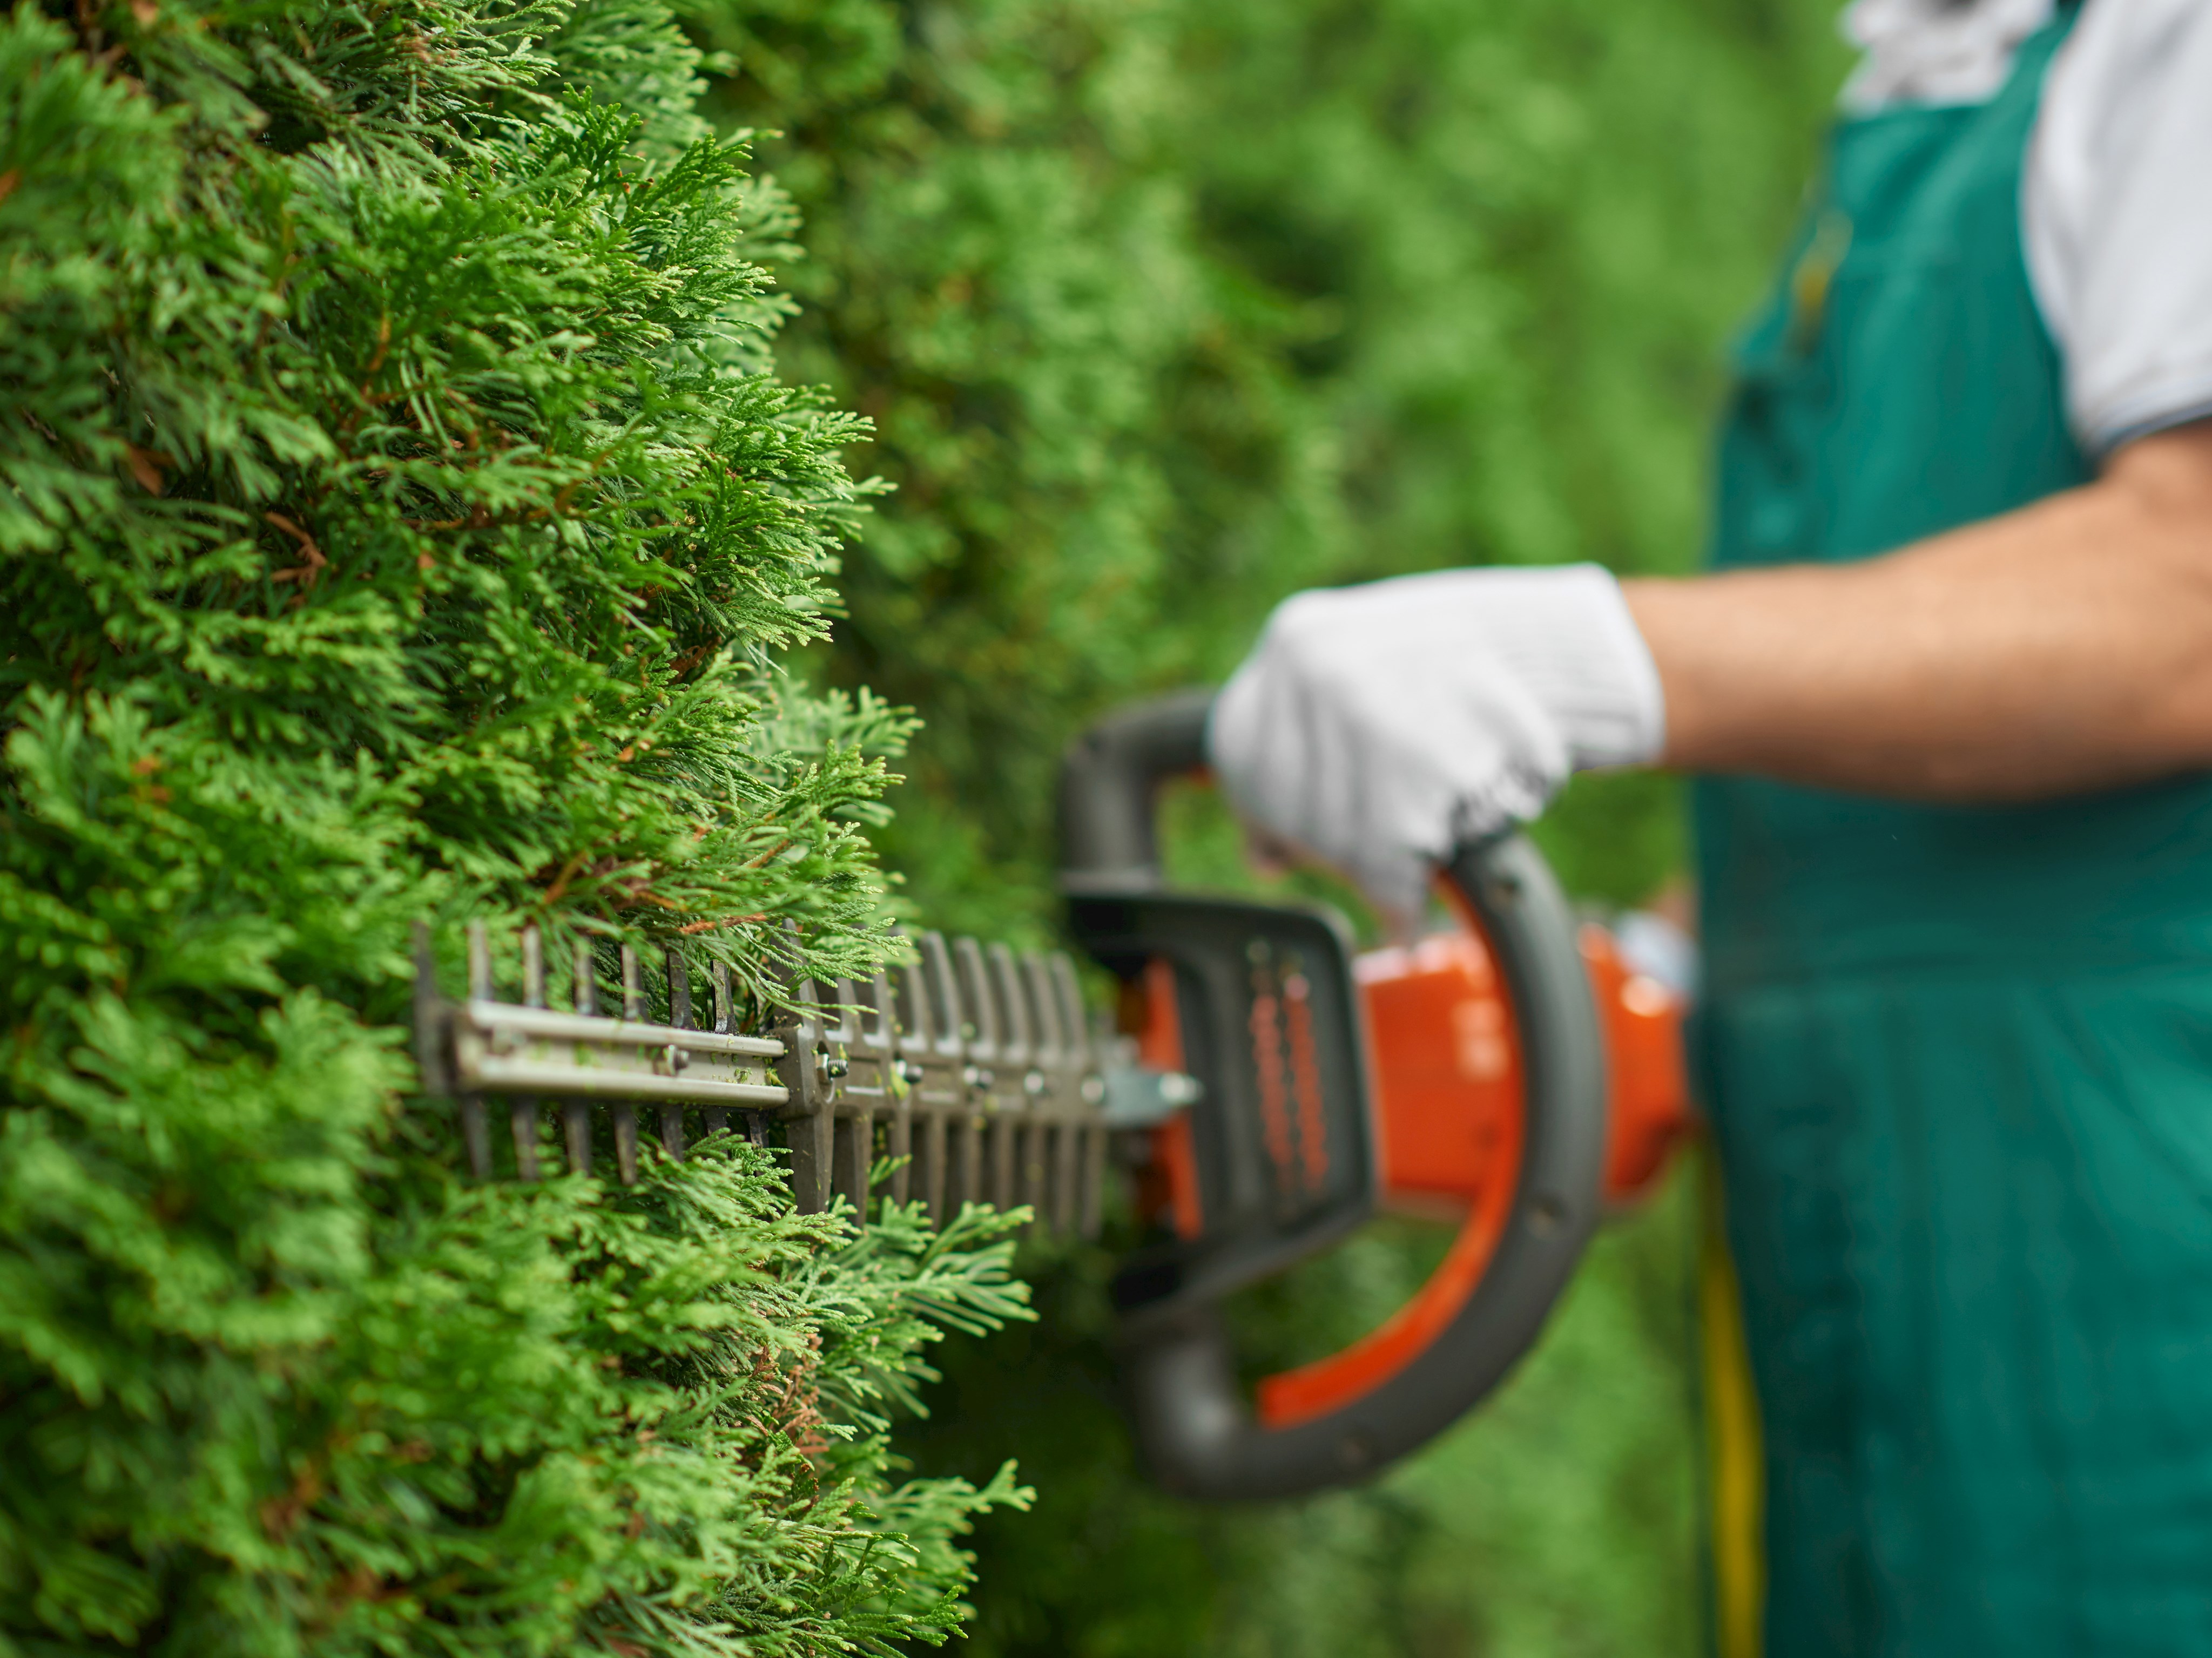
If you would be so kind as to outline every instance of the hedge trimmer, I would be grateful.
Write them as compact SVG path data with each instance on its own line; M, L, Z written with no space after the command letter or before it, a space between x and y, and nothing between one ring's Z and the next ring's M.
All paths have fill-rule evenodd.
M799 1010L761 1033L738 1031L725 972L698 999L675 951L656 974L625 947L605 1003L593 954L550 975L534 931L521 934L516 1000L501 998L484 931L471 929L467 996L441 997L425 941L417 969L416 1034L427 1091L454 1097L474 1171L495 1171L493 1100L504 1102L516 1175L538 1177L540 1113L557 1110L568 1167L590 1167L599 1124L611 1132L619 1178L635 1180L643 1106L659 1152L680 1158L693 1126L782 1139L799 1206L921 1199L940 1222L969 1202L1034 1207L1042 1226L1096 1236L1109 1166L1122 1168L1141 1238L1115 1277L1127 1400L1148 1466L1168 1489L1204 1498L1283 1497L1360 1479L1448 1428L1490 1391L1530 1345L1605 1212L1650 1189L1688 1121L1675 993L1626 967L1604 930L1577 924L1540 855L1518 835L1458 850L1437 877L1455 927L1412 946L1355 955L1343 921L1326 908L1175 892L1161 878L1152 817L1161 783L1202 769L1206 695L1149 703L1102 722L1072 748L1060 780L1064 880L1071 936L1121 987L1115 1028L1086 1011L1073 960L920 933L907 963L795 998ZM1382 1327L1334 1355L1259 1380L1248 1405L1220 1313L1223 1298L1334 1244L1382 1209L1451 1217L1458 1232L1428 1282Z

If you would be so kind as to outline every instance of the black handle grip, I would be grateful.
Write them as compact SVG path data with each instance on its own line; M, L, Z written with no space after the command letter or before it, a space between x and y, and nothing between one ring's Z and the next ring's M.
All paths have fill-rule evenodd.
M1238 1389L1226 1335L1212 1308L1187 1308L1127 1328L1123 1369L1140 1447L1159 1483L1181 1495L1214 1500L1278 1499L1355 1481L1428 1442L1486 1396L1534 1342L1598 1220L1606 1137L1606 1078L1601 1035L1571 909L1543 859L1522 836L1462 851L1443 872L1479 920L1508 992L1521 1039L1524 1080L1524 1147L1518 1185L1505 1227L1479 1284L1431 1345L1377 1388L1325 1416L1291 1426L1269 1429L1254 1420Z
M1214 693L1200 689L1167 695L1121 711L1089 729L1064 755L1060 781L1059 811L1064 875L1074 884L1156 885L1159 879L1154 806L1159 785L1172 777L1199 770L1206 764L1206 729Z

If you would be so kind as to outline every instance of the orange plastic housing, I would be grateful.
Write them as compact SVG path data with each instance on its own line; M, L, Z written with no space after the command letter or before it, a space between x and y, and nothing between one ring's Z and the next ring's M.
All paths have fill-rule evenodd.
M1458 1218L1461 1228L1443 1260L1419 1292L1382 1326L1334 1355L1260 1381L1258 1413L1267 1426L1288 1426L1327 1414L1395 1376L1450 1323L1480 1281L1508 1217L1519 1174L1524 1129L1522 1060L1508 999L1480 937L1468 929L1358 957L1354 973L1368 1026L1382 1206L1391 1211ZM1624 964L1608 932L1591 925L1579 938L1607 1043L1609 1126L1603 1194L1611 1206L1632 1202L1651 1189L1692 1121L1682 1051L1680 997ZM1152 1158L1140 1178L1141 1206L1188 1238L1201 1232L1203 1218L1188 1123L1180 1118L1152 1132ZM1146 975L1140 1008L1129 1009L1143 1063L1170 1070L1182 1066L1170 972L1163 962Z
M1409 1212L1482 1206L1501 1183L1510 1190L1518 1167L1523 1090L1521 1057L1504 992L1482 941L1470 932L1433 937L1409 949L1371 951L1355 963L1373 1054L1384 1205ZM1605 928L1586 925L1578 938L1606 1037L1609 1095L1609 1127L1604 1193L1608 1204L1632 1203L1654 1184L1674 1144L1691 1126L1681 1045L1680 999L1665 987L1626 968Z
M1179 1114L1149 1131L1151 1157L1138 1170L1138 1206L1151 1220L1170 1224L1177 1236L1188 1242L1203 1232L1201 1198L1191 1127L1188 1114ZM1185 1064L1173 967L1165 958L1153 958L1147 964L1137 990L1137 1005L1122 1008L1122 1026L1137 1036L1139 1064L1158 1072L1180 1072Z
M1360 957L1354 969L1369 1029L1383 1206L1406 1212L1456 1212L1462 1226L1444 1259L1417 1294L1380 1327L1332 1356L1261 1380L1256 1401L1261 1423L1279 1428L1321 1417L1389 1380L1429 1345L1453 1320L1480 1283L1509 1216L1519 1172L1524 1130L1522 1060L1505 990L1478 934L1467 930ZM1628 969L1606 930L1590 925L1579 936L1607 1049L1609 1127L1603 1193L1609 1205L1630 1203L1650 1189L1692 1120L1680 1039L1681 1000L1662 984Z
M1605 1195L1615 1206L1635 1202L1655 1187L1675 1145L1690 1133L1693 1122L1682 1039L1683 1000L1677 993L1649 976L1632 971L1620 957L1612 934L1601 926L1585 926L1580 944L1605 1029L1609 1079L1609 1130Z

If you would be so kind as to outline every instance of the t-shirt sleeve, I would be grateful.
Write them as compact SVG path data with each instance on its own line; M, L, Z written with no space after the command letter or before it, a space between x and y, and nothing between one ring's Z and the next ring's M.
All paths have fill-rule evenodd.
M2206 0L2088 0L2083 16L2051 68L2023 184L2024 240L2036 297L2064 359L2068 412L2078 439L2093 452L2104 453L2135 437L2212 414L2212 4Z

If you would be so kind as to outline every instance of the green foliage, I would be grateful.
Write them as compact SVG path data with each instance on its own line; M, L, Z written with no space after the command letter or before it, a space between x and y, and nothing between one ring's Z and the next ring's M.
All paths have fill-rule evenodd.
M530 1187L467 1183L442 1117L408 1100L406 932L417 918L534 914L558 937L689 943L764 995L782 927L815 971L871 965L889 948L865 831L905 724L870 697L810 700L781 677L781 655L823 634L836 547L860 501L838 458L863 427L770 372L769 338L785 313L755 259L783 251L788 212L693 115L698 55L647 2L18 7L0 27L0 1652L883 1652L957 1624L967 1516L1024 1497L1010 1480L906 1479L884 1437L938 1334L1021 1315L997 1223L978 1215L932 1240L914 1213L794 1218L761 1153L725 1139L623 1191L582 1173Z
M805 307L781 349L796 375L824 381L876 423L855 464L896 486L848 560L842 591L849 610L827 666L836 682L868 684L927 715L885 855L914 882L932 924L992 931L1050 926L1048 834L1053 762L1079 718L1136 691L1218 670L1221 641L1247 623L1255 591L1315 573L1335 503L1335 464L1312 408L1295 398L1284 355L1304 325L1298 313L1210 256L1179 146L1189 97L1212 95L1175 71L1178 11L1152 0L981 0L928 8L867 0L811 4L684 0L698 36L737 64L710 104L732 119L782 132L771 157L808 223L809 258L787 274Z

